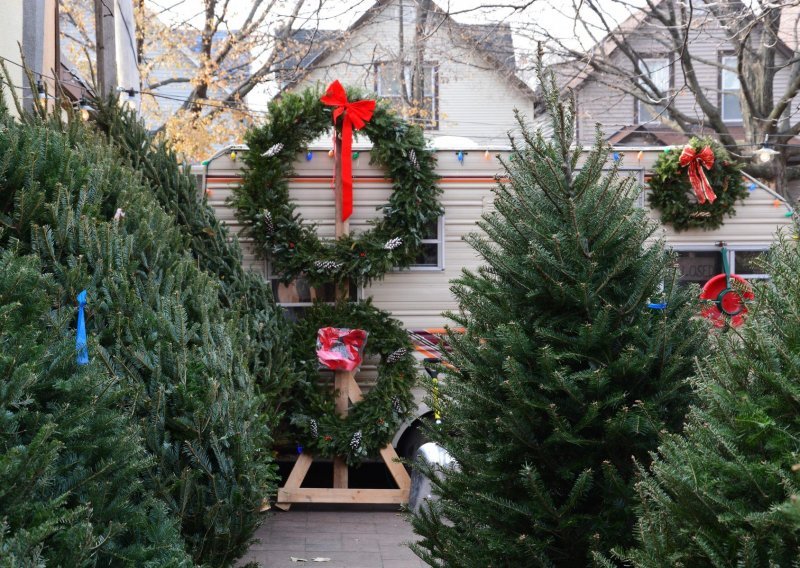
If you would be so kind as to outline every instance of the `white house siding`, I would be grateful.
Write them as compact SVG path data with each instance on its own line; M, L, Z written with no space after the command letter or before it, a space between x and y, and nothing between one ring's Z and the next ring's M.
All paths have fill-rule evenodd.
M372 297L376 306L389 311L409 329L441 327L450 322L441 313L458 306L450 292L450 281L460 275L463 268L476 269L481 262L462 238L478 230L477 223L482 213L491 209L495 175L502 175L501 167L494 156L505 152L492 151L488 161L482 148L466 155L462 166L452 150L437 150L438 172L442 179L442 201L445 211L444 270L408 270L390 273L361 291L362 297ZM667 226L655 236L664 236L669 244L678 248L702 247L712 249L722 240L732 247L768 247L780 228L791 229L791 219L785 216L787 209L784 203L775 204L775 197L758 188L737 206L737 214L716 231L691 231L676 233ZM305 221L317 222L321 236L332 236L334 229L333 195L330 183L334 161L327 156L327 148L316 149L310 162L301 154L295 164L299 179L290 182L290 194ZM376 217L375 208L387 201L391 189L381 171L369 165L369 151L362 150L359 159L354 162L354 214L350 222L353 233L365 230L368 220ZM208 166L210 194L208 198L220 218L236 233L240 230L232 210L225 205L232 186L238 183L239 165L223 155ZM652 167L661 149L645 149L641 160L637 159L638 149L625 148L622 162L635 175ZM265 264L245 242L245 265L265 275Z
M484 144L507 144L507 132L516 128L513 111L516 107L531 119L533 115L533 101L529 92L525 92L510 81L476 49L458 41L458 28L444 24L426 41L426 62L438 63L438 90L439 128L428 132L434 136L466 136ZM375 62L398 61L400 48L398 25L399 4L395 1L360 28L352 32L343 46L314 63L315 68L290 90L296 91L315 86L323 90L335 78L346 85L355 85L372 92L375 88ZM413 6L405 5L404 42L407 60L411 60L414 25Z

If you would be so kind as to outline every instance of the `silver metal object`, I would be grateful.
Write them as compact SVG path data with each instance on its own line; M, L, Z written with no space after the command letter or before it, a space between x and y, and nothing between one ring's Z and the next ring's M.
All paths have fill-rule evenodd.
M414 458L414 463L422 463L433 467L437 477L441 477L443 471L447 469L454 469L458 467L454 458L443 448L432 442L421 445ZM432 493L431 480L424 475L419 468L414 467L412 473L408 507L414 514L418 513L423 504L427 501L431 501L437 499Z

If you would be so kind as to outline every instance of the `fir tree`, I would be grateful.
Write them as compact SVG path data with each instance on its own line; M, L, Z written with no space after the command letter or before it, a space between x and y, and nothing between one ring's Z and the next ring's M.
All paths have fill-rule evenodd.
M635 550L615 555L638 567L783 567L796 566L800 553L800 516L797 504L800 453L800 388L797 381L800 352L800 252L794 240L782 238L770 254L766 269L773 283L756 288L756 302L744 327L716 335L712 358L701 365L691 382L699 400L689 413L684 434L665 436L648 471L643 470L637 489L641 502L637 533L639 544Z
M554 140L529 132L520 118L524 146L512 139L513 155L505 166L509 180L496 188L495 211L485 215L479 225L485 233L468 239L485 265L476 273L466 272L451 286L461 310L450 316L466 330L462 337L451 333L453 371L438 386L444 426L430 431L434 439L452 454L459 466L433 483L440 499L413 519L415 531L424 537L413 549L430 565L455 567L582 566L590 565L593 551L632 542L634 457L643 462L656 446L660 430L678 430L688 404L688 390L684 385L705 332L691 317L696 309L687 291L677 287L674 257L654 235L657 228L635 204L638 191L630 177L623 179L598 131L596 146L584 157L575 143L574 102L560 103L553 78L543 80Z
M257 394L250 369L253 346L234 313L220 302L220 278L202 270L190 253L191 239L159 203L139 173L126 166L115 149L78 120L64 124L57 118L26 117L19 123L0 108L0 219L6 230L0 237L0 248L10 248L39 257L42 270L52 274L60 292L54 301L57 306L73 306L79 290L88 290L87 326L91 356L102 358L103 363L126 387L133 405L128 414L141 430L151 460L143 482L177 520L187 548L195 562L226 566L246 550L259 519L258 508L274 487L274 469L270 452L269 420L273 413L271 401ZM125 215L116 219L119 208Z
M140 431L124 411L130 395L120 377L112 375L101 361L80 368L76 363L74 332L69 331L74 319L74 309L68 307L52 310L53 299L59 294L53 279L42 275L35 257L21 258L6 250L0 257L0 374L4 378L0 387L0 566L192 566L176 525L163 503L153 497L143 482L151 464L143 446Z

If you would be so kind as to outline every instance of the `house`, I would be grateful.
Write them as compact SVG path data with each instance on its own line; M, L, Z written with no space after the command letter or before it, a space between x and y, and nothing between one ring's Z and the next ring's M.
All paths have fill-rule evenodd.
M61 74L62 70L59 44L58 21L58 2L54 0L18 0L3 6L3 16L0 20L0 55L7 70L16 95L22 102L23 109L30 111L33 107L34 98L38 97L46 92L52 95L55 91L55 75L67 81ZM32 88L23 68L23 63L31 71L35 86ZM12 113L16 113L16 109L7 95L6 101Z
M294 34L287 50L298 55L286 58L277 77L282 93L299 91L309 87L324 88L335 79L347 86L356 86L392 101L407 119L422 124L431 137L455 136L469 138L480 144L507 144L507 132L517 129L513 109L518 109L529 119L533 118L534 91L518 76L511 30L508 24L469 25L457 22L432 1L428 10L418 12L418 7L426 3L407 0L378 0L345 30L300 30Z
M664 112L664 105L668 104L692 119L702 119L703 114L695 94L687 83L687 71L672 46L663 25L646 8L633 13L590 50L553 66L561 86L573 92L577 103L579 142L590 145L595 139L595 125L599 123L608 141L615 146L656 146L684 144L692 135L705 133L703 127L695 125L683 129ZM712 15L702 2L693 2L693 19L688 20L687 45L699 89L714 107L719 109L722 121L735 141L745 141L746 135L740 99L744 97L736 70L737 66L736 48L718 19ZM778 70L773 85L775 102L785 92L793 73L792 64L798 43L796 26L800 7L783 8L780 32L775 43L775 65ZM632 94L648 82L664 94L664 98L644 101ZM654 9L678 8L676 0L656 0L652 5ZM640 69L635 71L631 53ZM547 124L547 118L539 116L541 123Z

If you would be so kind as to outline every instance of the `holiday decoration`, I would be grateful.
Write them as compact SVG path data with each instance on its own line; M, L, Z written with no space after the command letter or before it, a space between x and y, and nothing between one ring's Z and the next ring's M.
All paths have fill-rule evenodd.
M77 361L78 365L87 365L89 362L84 309L85 311L87 291L85 289L77 295L78 306L76 339Z
M306 379L297 384L304 388L294 394L288 412L296 440L316 457L342 457L350 464L356 464L367 458L375 458L393 437L400 423L408 417L408 409L412 408L411 387L416 383L416 372L407 334L398 321L392 319L388 313L376 309L369 302L357 303L342 302L336 305L316 304L305 312L304 318L295 325L292 331L293 355ZM375 384L358 403L352 405L346 418L336 414L329 386L319 385L319 363L315 353L319 330L336 327L335 331L325 331L320 344L333 345L341 337L347 336L341 330L369 330L369 338L360 353L364 360L377 365L377 378ZM355 433L360 433L361 443L356 450L350 445Z
M276 143L268 148L265 152L263 152L262 156L267 157L273 157L280 153L284 146L282 143Z
M711 139L694 138L681 150L668 148L660 154L653 168L653 173L649 180L649 202L652 207L659 210L662 223L671 224L677 232L695 228L710 230L720 227L725 217L735 215L735 203L749 195L743 181L739 164L735 163L723 146Z
M712 203L716 200L716 196L702 168L709 170L714 164L715 156L710 146L706 146L699 152L694 149L691 145L687 144L680 155L679 162L682 167L688 167L688 176L692 187L697 198L698 203L702 204L707 202Z
M329 327L318 329L316 351L319 362L325 367L331 370L341 370L352 371L357 369L362 361L362 352L367 340L367 332L360 329L345 329Z
M375 100L364 100L348 101L346 91L338 80L337 80L330 84L324 96L320 99L323 104L334 107L332 114L333 122L335 126L341 117L342 156L350 157L352 145L353 131L362 129L371 118L375 109ZM352 162L348 159L343 159L341 164L342 172L342 184L343 206L341 217L342 221L348 220L353 211L353 197ZM358 159L358 153L354 152L351 157Z
M392 109L387 101L377 100L371 119L358 131L371 139L370 161L391 172L394 191L382 209L383 217L375 221L370 229L356 235L343 235L334 240L319 240L313 225L304 224L289 196L287 179L293 175L292 164L298 152L305 153L310 142L331 128L334 113L340 117L336 124L337 132L344 128L344 120L362 98L358 91L348 89L342 113L322 102L318 91L310 89L300 94L289 93L270 103L270 117L265 126L250 131L246 137L250 151L239 158L247 164L242 184L234 190L232 201L238 218L246 227L246 233L271 261L274 272L287 282L302 274L312 285L349 280L361 284L377 279L396 267L407 267L417 259L425 226L436 220L442 212L438 199L441 191L437 184L434 155L427 147L421 127L404 122ZM341 263L341 268L334 272L317 262L325 260ZM341 158L344 167L352 153L343 150ZM397 245L393 248L383 248L392 239ZM264 212L270 212L269 223ZM340 91L337 100L342 103Z
M730 274L727 249L723 247L721 251L724 273L712 277L703 287L700 297L707 305L701 310L701 315L711 320L715 327L723 327L727 325L739 328L744 322L747 311L746 302L754 299L754 294L751 285L743 278L734 274Z

